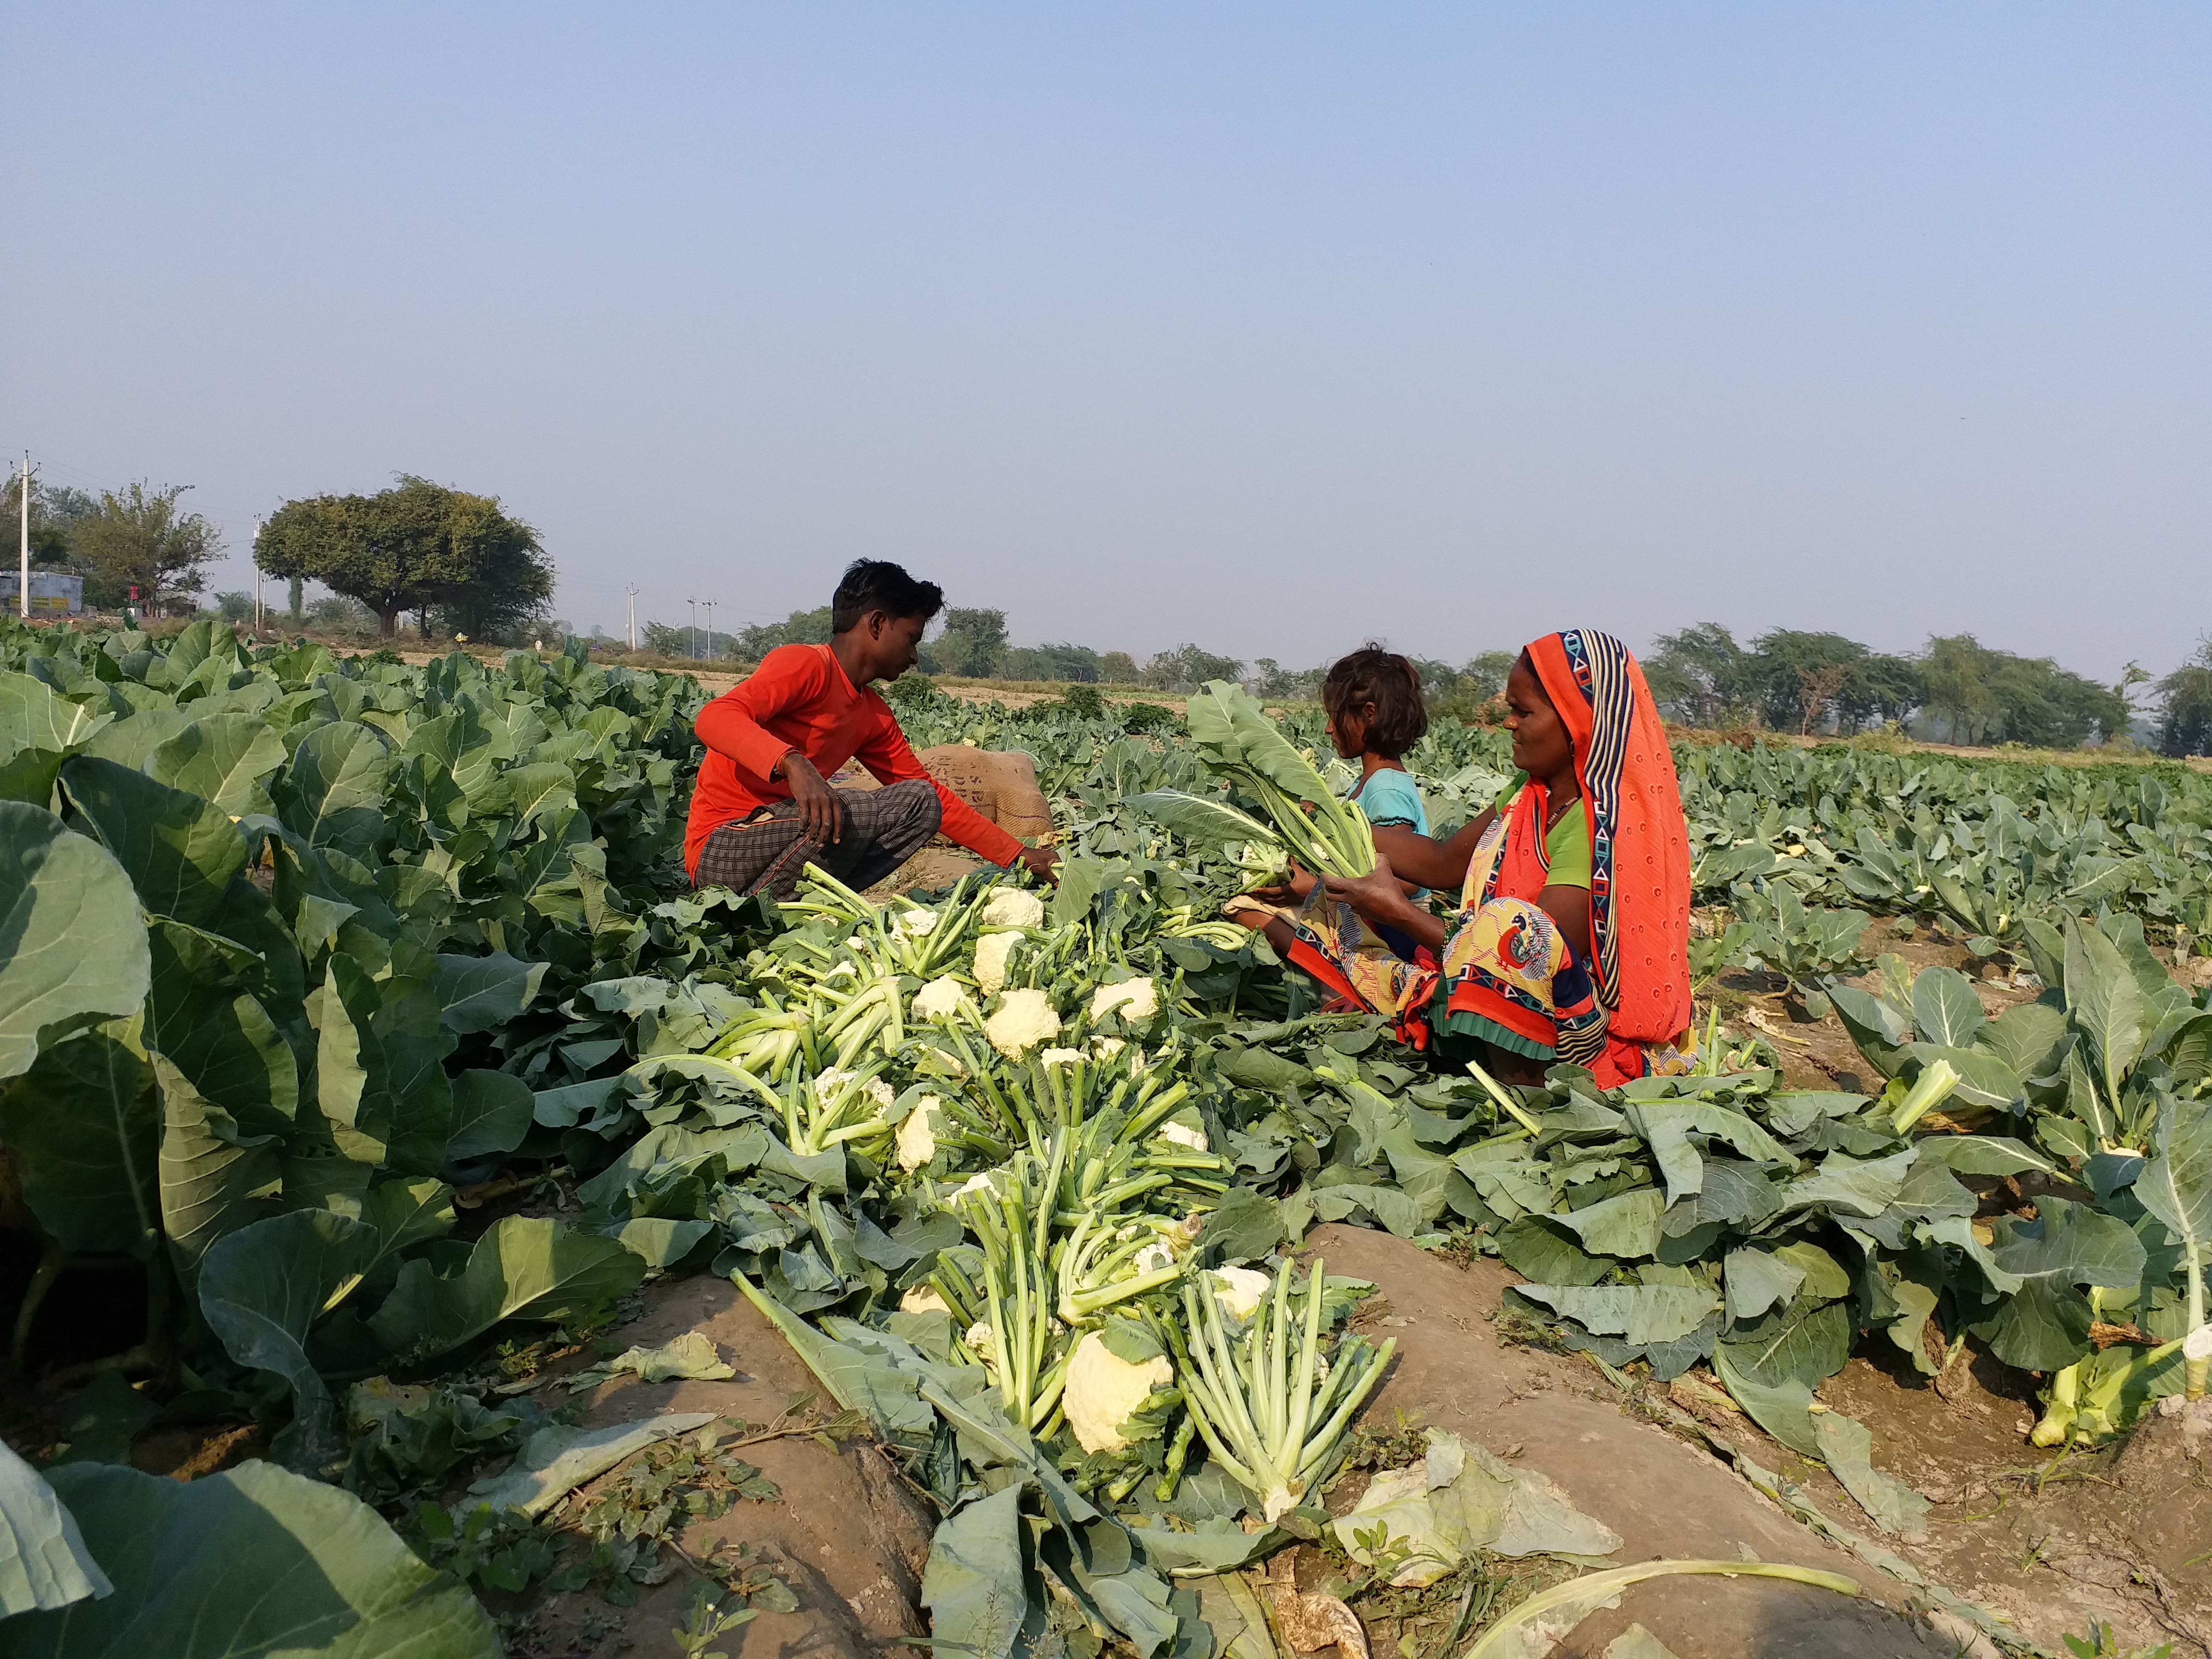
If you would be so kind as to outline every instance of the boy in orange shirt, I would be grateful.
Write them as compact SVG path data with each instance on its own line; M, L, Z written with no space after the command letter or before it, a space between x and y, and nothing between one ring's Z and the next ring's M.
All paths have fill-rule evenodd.
M1023 844L934 781L916 758L873 682L894 679L915 664L924 629L942 606L942 589L888 562L860 560L848 568L833 597L830 645L786 645L771 651L751 677L701 710L694 728L707 747L688 817L684 860L696 887L722 886L789 899L805 864L814 863L853 888L864 890L893 872L938 831L1002 868L1019 860L1043 878L1053 879L1053 854ZM833 790L825 779L855 757L884 787L876 791Z

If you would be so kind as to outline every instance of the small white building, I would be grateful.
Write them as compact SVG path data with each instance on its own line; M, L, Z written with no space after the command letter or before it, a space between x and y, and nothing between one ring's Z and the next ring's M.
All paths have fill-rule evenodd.
M30 607L33 616L72 616L83 614L83 578L77 574L33 569L30 574ZM21 615L21 577L16 571L0 572L0 609L10 615Z

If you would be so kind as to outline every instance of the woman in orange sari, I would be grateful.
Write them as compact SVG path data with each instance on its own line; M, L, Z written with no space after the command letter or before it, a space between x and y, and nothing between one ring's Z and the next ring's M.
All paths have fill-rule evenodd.
M1583 629L1545 635L1523 650L1505 687L1513 762L1524 777L1500 802L1445 842L1401 832L1377 835L1378 867L1366 878L1325 882L1325 899L1298 926L1291 960L1332 989L1396 1018L1401 1039L1447 1058L1475 1059L1513 1080L1534 1081L1557 1061L1584 1066L1605 1088L1640 1075L1688 1070L1690 877L1686 828L1670 751L1639 665L1615 636ZM1409 934L1421 949L1410 964L1358 951L1360 922ZM1439 890L1462 889L1461 909L1448 921L1410 900L1400 878Z

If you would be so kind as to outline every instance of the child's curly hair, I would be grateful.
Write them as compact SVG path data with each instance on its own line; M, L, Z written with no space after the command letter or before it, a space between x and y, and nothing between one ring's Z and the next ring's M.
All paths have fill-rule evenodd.
M1320 690L1323 708L1332 718L1373 705L1375 714L1364 733L1366 749L1398 760L1425 734L1429 723L1419 671L1408 659L1371 641L1338 660L1329 670Z

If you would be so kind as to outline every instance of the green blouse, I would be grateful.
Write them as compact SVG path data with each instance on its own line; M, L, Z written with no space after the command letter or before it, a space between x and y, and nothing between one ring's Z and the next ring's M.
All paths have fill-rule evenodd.
M1590 847L1585 803L1578 797L1544 836L1547 866L1547 884L1589 889L1592 878ZM1509 811L1526 781L1525 774L1499 803L1500 812Z

